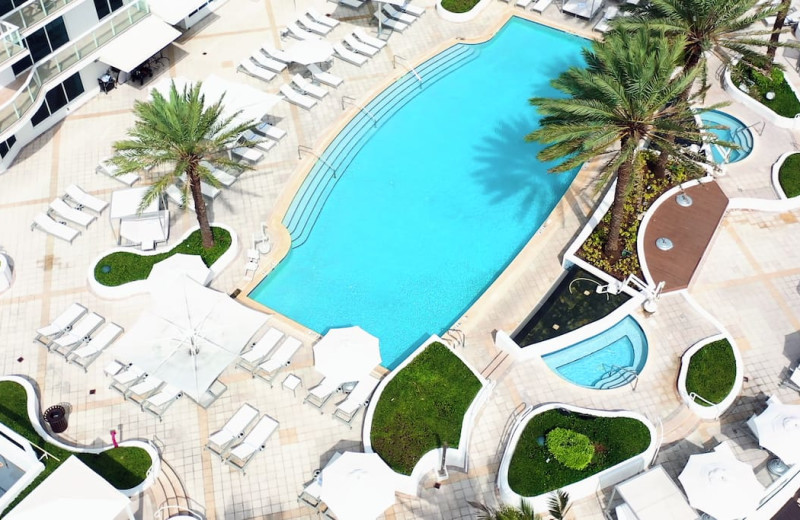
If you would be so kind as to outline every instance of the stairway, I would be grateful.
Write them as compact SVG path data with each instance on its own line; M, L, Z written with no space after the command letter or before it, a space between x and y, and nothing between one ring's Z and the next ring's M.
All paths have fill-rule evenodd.
M156 481L147 491L154 507L153 516L154 520L165 520L180 515L201 520L205 518L204 508L186 495L186 491L180 478L172 467L162 458L161 465L161 471Z
M669 444L685 438L696 429L700 425L701 421L686 405L682 404L670 413L663 421L663 435L662 444Z

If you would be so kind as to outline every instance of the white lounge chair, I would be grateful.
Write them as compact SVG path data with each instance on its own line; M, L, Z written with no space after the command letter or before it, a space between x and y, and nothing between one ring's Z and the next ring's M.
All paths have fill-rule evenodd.
M405 3L391 3L394 7L402 11L418 17L422 16L425 12L425 8L420 7L409 2Z
M302 345L301 341L293 337L288 337L283 342L267 360L259 364L253 372L253 375L262 379L272 386L275 379L282 369L290 364L292 358Z
M311 73L313 78L320 83L333 87L338 87L343 81L343 79L330 73L323 71L318 65L314 64L310 64L307 68L310 73Z
M319 23L314 20L307 14L304 14L299 17L298 21L300 25L310 31L324 36L328 34L332 29L330 26L323 24Z
M229 187L237 180L236 176L232 175L225 171L217 168L209 162L205 161L201 161L200 165L208 169L212 176L218 180L224 187Z
M310 404L320 409L320 414L324 413L322 408L336 391L340 388L342 382L333 379L329 377L325 377L321 382L314 387L310 389L306 397L303 402Z
M258 65L275 73L279 73L286 69L287 65L286 63L279 61L267 56L260 49L251 55L251 59Z
M99 357L102 352L122 334L123 330L120 326L114 323L108 323L96 334L92 338L87 344L79 347L70 352L66 358L67 361L83 368L85 372L88 372L88 367Z
M226 453L228 448L239 438L243 436L248 427L253 423L259 414L258 410L250 405L245 403L237 411L223 426L222 428L209 436L208 441L205 447L222 459Z
M363 65L367 61L366 57L359 55L353 52L348 49L341 43L337 43L333 45L334 51L336 56L346 62L359 66Z
M159 418L160 421L163 421L163 415L166 410L180 398L183 394L180 389L167 383L159 390L142 401L140 405L142 411L149 413Z
M376 48L377 49L381 49L386 46L386 42L378 38L369 35L361 28L357 28L353 31L353 35L361 41L366 44Z
M59 336L50 343L46 345L49 351L59 353L65 357L75 348L81 345L84 341L88 341L91 334L103 324L105 320L103 317L93 312L90 312L79 320L70 330Z
M333 414L333 417L343 422L352 428L352 422L357 415L359 410L367 404L369 399L380 381L372 376L368 376L364 379L360 380L344 401L340 402Z
M275 73L264 68L252 62L249 57L243 60L239 65L239 70L240 70L252 76L267 82L273 79L276 75Z
M352 35L349 35L344 38L344 42L353 50L358 53L367 56L371 57L375 55L379 50L379 49L361 42Z
M272 140L266 140L260 135L250 130L246 130L242 135L242 138L250 142L250 147L255 148L265 153L269 151L276 145L276 141Z
M210 199L214 199L220 195L221 191L220 189L206 182L201 180L200 182L201 190L202 195ZM181 180L185 185L188 181L187 176L184 172L180 177Z
M267 41L260 46L260 50L269 57L281 62L288 64L292 62L290 57L284 50L277 49L271 46Z
M409 25L416 21L418 19L414 16L400 11L390 4L384 4L383 7L384 12L390 17L394 19Z
M610 6L604 11L603 15L599 21L594 25L594 30L602 33L606 33L610 28L610 24L613 19L618 15L619 9L617 6Z
M240 137L239 142L239 146L234 147L230 151L232 158L237 158L254 165L264 158L264 154L260 151L243 144L247 141Z
M380 25L391 29L399 32L403 32L409 25L405 23L395 20L387 16L381 11L376 11L373 16L378 20Z
M541 14L545 11L544 10L551 5L553 0L537 0L535 4L533 5L532 10Z
M270 352L284 336L283 332L274 328L270 328L253 346L250 350L241 355L237 365L249 371L254 372L260 363L268 356Z
M174 203L180 207L184 208L183 192L176 185L172 184L166 188L165 192L168 198ZM194 201L190 193L188 193L185 200L185 209L188 209L194 211L195 209Z
M365 1L366 0L338 0L338 3L347 7L355 9L358 9L364 5Z
M320 39L318 35L301 28L296 22L292 22L287 25L287 31L294 37L300 40L307 40Z
M87 308L77 303L73 303L48 325L38 329L34 341L38 341L45 345L55 338L65 333L84 315L88 312Z
M304 93L319 99L321 99L328 95L328 91L324 88L313 84L304 78L299 74L295 74L292 78L292 82Z
M516 6L525 9L531 4L533 0L517 0L516 2Z
M39 229L55 237L66 241L70 243L80 234L80 231L69 227L65 224L54 220L45 213L39 213L34 219L34 221L31 226L31 230Z
M286 84L280 87L280 92L286 97L288 101L301 107L307 109L309 109L316 105L317 100L305 95L301 94L295 90L290 85Z
M88 193L78 186L73 184L66 188L66 192L65 199L68 199L77 204L79 209L83 208L87 208L99 214L108 206L108 202L95 197Z
M325 16L321 14L313 8L307 8L307 14L310 18L318 23L325 25L331 28L334 28L339 25L339 21L329 16Z
M245 470L256 454L264 449L266 443L269 439L279 427L279 422L267 415L264 415L242 441L230 450L228 456L224 459L224 463L233 466L241 471L244 476Z
M132 400L140 405L149 395L153 394L165 384L163 380L153 375L147 375L136 383L128 387L123 396L127 400Z
M137 366L132 364L128 365L122 365L121 369L113 375L109 388L118 392L124 396L129 386L135 384L147 375L145 371ZM104 371L108 374L109 372L110 365L108 365ZM120 365L118 362L114 362L118 365Z
M52 201L49 206L49 210L66 220L87 228L97 217L94 215L88 214L81 211L70 206L61 198L57 198Z
M96 173L101 173L113 178L129 186L131 186L140 179L139 175L132 172L120 175L117 175L118 169L115 165L110 162L110 158L103 159L96 169Z
M268 122L262 122L255 127L254 131L266 137L268 137L276 141L278 141L286 136L287 132L284 130Z

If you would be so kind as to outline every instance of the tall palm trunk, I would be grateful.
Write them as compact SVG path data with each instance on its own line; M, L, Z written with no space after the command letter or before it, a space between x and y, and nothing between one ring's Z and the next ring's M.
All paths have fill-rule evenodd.
M214 246L214 238L208 218L206 205L202 194L201 181L196 172L197 164L190 164L187 173L190 185L190 189L194 203L197 220L199 225L203 248L208 249Z
M607 257L612 257L619 250L620 234L624 216L624 208L632 176L634 162L634 158L632 157L618 168L617 175L614 200L611 209L611 217L609 233L604 246L604 252ZM625 143L628 137L623 140L623 148Z
M783 29L786 17L791 6L791 0L782 0L780 8L776 14L776 19L773 28L773 32L770 37L770 41L768 45L766 54L770 61L770 70L773 66L780 35L780 31Z

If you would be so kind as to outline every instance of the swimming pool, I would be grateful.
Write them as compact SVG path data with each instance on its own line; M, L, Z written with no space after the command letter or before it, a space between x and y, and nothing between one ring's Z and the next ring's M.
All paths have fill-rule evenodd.
M648 352L648 346L646 336L637 321L632 316L627 316L605 331L573 345L542 357L546 364L563 378L579 386L596 389L610 389L625 385L633 380L636 374L640 373L646 363Z
M408 73L367 105L327 148L296 195L283 221L292 234L293 246L286 258L250 293L250 297L322 334L332 327L358 325L380 338L383 365L392 369L433 333L442 334L470 307L539 228L565 192L578 170L554 176L535 157L542 146L524 142L524 136L536 128L540 117L527 101L531 96L556 94L548 81L561 71L583 62L580 51L586 40L514 17L490 41L477 45L458 44L416 68L423 81ZM545 49L549 52L524 52L520 49Z
M740 148L736 149L725 148L715 145L711 145L712 156L714 161L718 164L731 163L739 161L746 157L751 153L753 146L753 137L752 133L743 122L727 113L715 110L712 110L701 114L701 119L705 125L715 125L728 127L723 129L709 129L709 131L717 135L719 139L737 144Z

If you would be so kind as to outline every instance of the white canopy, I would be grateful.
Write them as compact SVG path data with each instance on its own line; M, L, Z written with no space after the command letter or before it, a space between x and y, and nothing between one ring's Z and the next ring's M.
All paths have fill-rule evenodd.
M292 61L304 65L308 65L327 61L333 54L334 49L331 43L325 40L318 39L308 40L299 41L286 49L286 53Z
M199 255L192 255L177 253L155 264L147 278L148 284L157 291L160 286L170 282L178 276L184 275L200 284L204 286L208 284L211 272Z
M566 12L585 19L592 19L598 11L602 8L604 4L603 0L566 0L562 7L562 11Z
M698 515L687 502L683 494L675 483L664 470L662 466L657 466L646 472L638 475L616 486L616 490L638 520L696 520Z
M775 395L768 400L768 408L761 414L754 418L752 424L761 446L778 456L785 463L791 465L800 463L800 406L783 404Z
M192 13L204 5L208 4L209 0L148 0L148 5L150 6L151 12L159 17L170 25L176 25Z
M12 510L4 517L8 520L39 520L51 518L79 518L83 520L113 520L123 511L128 509L128 515L132 519L129 507L130 499L89 468L75 456L70 456L63 463Z
M133 244L156 243L166 241L169 235L169 212L161 207L161 199L157 197L139 213L139 208L143 199L150 188L146 186L142 187L119 190L112 192L109 214L113 229L113 220L118 221L119 228L117 232L119 243L123 237Z
M117 36L103 47L98 60L122 71L130 72L135 68L179 37L181 33L157 17L153 16L148 16L135 24Z
M736 459L729 446L723 442L711 452L691 456L679 478L691 505L696 508L712 516L717 520L733 520L745 517L757 508L765 489L756 478L750 465Z
M139 213L139 208L144 198L150 187L140 187L113 191L110 206L110 219L122 219L130 217L137 217L157 214L160 208L160 200L156 198Z
M183 275L151 288L152 302L150 307L116 345L115 350L119 357L140 367L148 373L175 386L199 403L206 401L204 396L216 379L236 358L267 319L267 315L243 306L223 293L207 288Z
M322 470L320 477L321 490L320 498L334 513L339 520L373 520L395 503L396 475L376 453L364 453L346 452L334 460Z
M381 361L378 339L357 326L344 328L332 329L313 347L315 368L327 377L343 382L358 381L374 369Z

